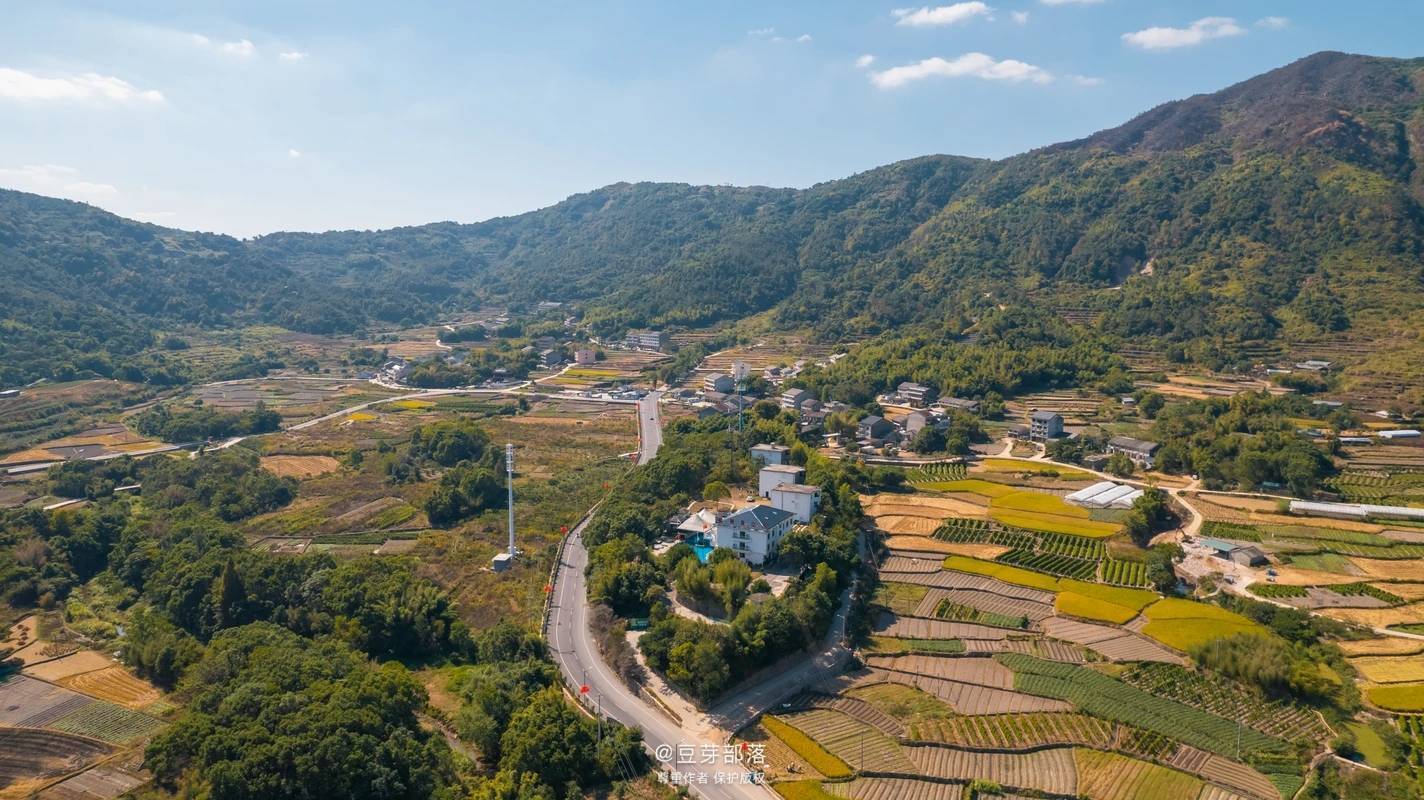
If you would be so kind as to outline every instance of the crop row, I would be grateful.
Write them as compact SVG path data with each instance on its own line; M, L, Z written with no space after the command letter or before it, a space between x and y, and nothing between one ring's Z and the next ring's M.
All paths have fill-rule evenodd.
M997 627L1021 629L1027 628L1029 621L1026 616L1015 616L985 611L945 599L940 601L933 613L936 618L975 623Z
M1346 596L1368 596L1392 605L1402 605L1406 600L1401 597L1367 583L1357 583L1333 585L1329 587L1330 591Z
M1213 520L1209 520L1203 523L1201 530L1201 535L1206 537L1235 540L1257 542L1261 541L1262 535L1258 529L1252 526Z
M1081 559L1068 556L1036 553L1028 550L1012 550L998 557L997 561L1041 572L1090 582L1095 579L1098 561Z
M1102 581L1109 584L1137 588L1145 588L1150 586L1150 582L1147 577L1147 569L1145 563L1108 558L1103 562Z
M1102 541L1079 536L1056 533L1042 533L1039 540L1039 552L1070 556L1075 558L1093 560L1102 560L1106 555L1106 547Z
M1018 654L1006 654L996 657L1016 672L1015 688L1021 692L1064 700L1095 716L1140 728L1228 757L1234 755L1238 736L1242 755L1257 752L1278 752L1289 749L1285 742L1180 702L1156 695L1093 670L1073 665L1047 661Z
M961 480L965 478L967 473L966 466L962 463L954 463L950 464L937 464L927 465L910 470L907 475L907 479L911 484Z
M1176 701L1226 719L1235 720L1265 735L1292 741L1317 741L1329 735L1317 715L1310 711L1290 704L1267 701L1249 689L1228 679L1170 664L1154 663L1140 663L1132 666L1120 676L1124 682L1157 696Z
M1268 583L1253 583L1248 587L1249 591L1257 596L1265 598L1292 598L1305 597L1308 593L1306 587Z
M1048 744L1077 744L1101 748L1111 745L1114 727L1108 722L1082 714L1056 712L1038 712L1022 714L997 714L974 716L957 716L919 721L912 728L912 737L967 747L1009 749Z

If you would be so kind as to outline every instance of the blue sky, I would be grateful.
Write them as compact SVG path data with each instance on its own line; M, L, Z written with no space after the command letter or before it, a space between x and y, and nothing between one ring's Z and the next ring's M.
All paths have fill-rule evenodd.
M69 197L160 224L247 236L278 230L373 228L445 220L472 221L530 210L614 181L656 180L802 187L928 152L999 158L1112 126L1161 102L1224 86L1323 49L1397 56L1424 56L1424 3L1414 0L1342 3L1295 0L1182 1L1123 0L992 0L908 5L901 1L512 3L456 2L71 2L8 3L0 33L0 186Z

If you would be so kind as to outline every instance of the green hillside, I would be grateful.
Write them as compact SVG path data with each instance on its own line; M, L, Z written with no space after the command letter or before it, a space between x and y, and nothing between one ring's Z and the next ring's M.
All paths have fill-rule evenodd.
M764 313L775 326L810 330L826 340L920 326L934 336L962 334L997 306L1079 310L1096 335L1155 347L1173 357L1222 364L1252 357L1263 342L1279 349L1341 335L1396 345L1361 357L1357 372L1375 379L1409 378L1424 329L1424 177L1418 169L1424 138L1424 61L1322 53L1218 92L1163 105L1118 128L996 162L941 156L905 161L802 190L618 183L527 214L468 225L444 223L374 232L280 233L245 241L129 222L84 205L0 191L0 301L7 309L0 345L0 384L47 375L60 363L106 375L130 365L158 325L180 321L213 326L262 321L308 332L350 331L374 324L423 321L482 302L578 301L594 331L607 335L635 326L701 327Z

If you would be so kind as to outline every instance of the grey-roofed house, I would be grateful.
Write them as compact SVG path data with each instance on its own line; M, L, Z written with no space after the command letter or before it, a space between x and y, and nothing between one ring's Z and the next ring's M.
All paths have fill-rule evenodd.
M1062 436L1063 431L1063 419L1061 415L1055 412L1037 410L1030 413L1030 438L1037 441L1044 441Z
M1145 469L1152 469L1155 463L1155 454L1160 447L1159 443L1125 436L1115 436L1108 440L1105 448L1109 454L1121 453L1129 458L1138 466Z
M793 528L794 516L791 512L763 504L758 504L740 510L720 518L713 532L713 545L729 548L750 565L760 565L776 559L781 539Z
M859 438L874 441L883 440L895 430L894 424L878 415L868 415L860 420L857 427L857 434Z

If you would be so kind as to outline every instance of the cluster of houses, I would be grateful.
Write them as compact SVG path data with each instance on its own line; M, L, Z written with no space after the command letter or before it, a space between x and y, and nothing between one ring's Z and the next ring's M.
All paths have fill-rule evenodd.
M804 484L805 468L789 464L789 448L781 445L761 444L751 448L752 459L762 466L758 474L758 496L756 501L736 507L715 507L699 504L677 523L675 531L679 538L702 547L704 553L713 548L728 548L749 564L760 566L777 560L782 539L797 525L808 524L819 508L821 501L821 488Z

